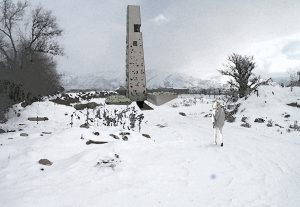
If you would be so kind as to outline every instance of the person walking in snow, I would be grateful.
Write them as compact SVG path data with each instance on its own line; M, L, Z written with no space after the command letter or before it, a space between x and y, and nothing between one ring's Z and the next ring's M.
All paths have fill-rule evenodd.
M214 144L218 145L217 144L217 140L218 136L221 144L221 147L223 147L223 135L222 130L224 125L225 117L225 113L224 109L219 102L215 101L213 105L212 119L214 131Z

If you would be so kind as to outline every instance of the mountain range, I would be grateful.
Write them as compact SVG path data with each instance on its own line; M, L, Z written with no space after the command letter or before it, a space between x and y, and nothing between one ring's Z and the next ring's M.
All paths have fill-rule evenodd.
M154 71L150 71L146 73L147 83L147 89L160 88L200 88L221 87L224 85L222 80L222 76L218 75L210 76L209 78L203 79L195 77L181 73L159 73ZM87 74L81 75L67 74L63 75L62 80L64 88L68 90L73 89L82 89L84 90L89 89L93 89L112 90L125 85L125 75L119 74L113 76L109 76L99 73L97 74Z

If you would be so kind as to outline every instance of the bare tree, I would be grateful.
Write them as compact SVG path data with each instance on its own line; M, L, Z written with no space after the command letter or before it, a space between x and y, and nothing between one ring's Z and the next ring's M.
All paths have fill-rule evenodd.
M232 78L228 83L232 89L236 90L238 93L240 98L244 97L246 95L257 88L258 87L260 82L259 81L260 77L255 76L253 72L252 72L255 67L255 63L253 60L253 56L244 56L237 54L233 53L232 55L229 55L227 61L229 62L225 65L225 69L218 71L223 75L229 76Z
M3 0L0 4L0 50L1 54L5 59L9 65L10 67L14 67L17 62L18 55L17 46L19 40L17 36L18 23L23 20L23 16L26 8L28 7L28 2L26 1L22 3L20 2L19 1L16 5L12 0Z
M288 72L289 74L289 82L288 86L292 87L295 86L299 85L300 83L300 72L299 68L295 68L293 69ZM298 75L299 77L297 77Z
M29 6L28 1L14 3L13 0L2 0L0 3L0 53L2 57L2 61L4 60L8 63L10 67L16 67L16 63L21 63L20 61L24 56L25 54L30 56L34 53L44 53L52 55L63 55L63 49L61 48L55 38L62 35L62 31L59 27L55 16L53 16L52 12L44 9L40 6L34 9L31 14L31 19L29 24L31 28L27 31L21 31L20 24L24 24L23 20L25 11ZM22 49L23 54L19 54ZM26 53L24 54L24 50Z
M22 92L27 93L21 97L27 97L34 100L37 96L48 95L60 89L60 77L56 70L56 64L52 57L56 55L63 55L63 48L59 46L58 39L62 34L62 29L58 26L56 18L51 11L46 10L40 6L32 10L31 13L28 13L29 7L28 0L15 2L14 0L0 0L0 79L3 79L4 75L1 78L1 74L9 74L4 78L9 79L13 86L22 87ZM25 14L30 14L29 18L25 18ZM30 19L26 23L24 19ZM16 100L20 101L19 96ZM23 26L27 24L27 28Z

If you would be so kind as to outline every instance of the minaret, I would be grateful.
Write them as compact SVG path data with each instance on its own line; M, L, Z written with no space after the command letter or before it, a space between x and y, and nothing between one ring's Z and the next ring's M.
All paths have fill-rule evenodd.
M141 22L140 10L140 6L127 5L127 25L126 48L126 79L127 97L133 101L137 101L138 104L142 104L147 99L146 84L145 68L144 61L144 57L143 42L142 33L140 32Z

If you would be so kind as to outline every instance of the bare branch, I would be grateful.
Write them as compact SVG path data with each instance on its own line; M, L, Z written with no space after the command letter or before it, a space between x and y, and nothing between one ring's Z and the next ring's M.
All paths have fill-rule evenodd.
M30 42L29 47L32 51L39 52L48 53L54 55L59 55L63 54L63 51L55 40L56 37L61 36L62 32L62 30L58 27L56 19L52 14L51 11L47 11L42 8L43 7L37 7L32 13L32 23L31 38Z
M17 54L18 52L16 46L17 44L14 37L14 30L18 22L22 20L25 10L28 6L29 5L27 1L23 2L24 3L19 2L15 5L12 0L3 0L0 4L0 34L4 35L8 40L10 43L10 48L6 48L2 47L0 50L2 54L6 56L9 59L13 60L14 63L17 59ZM12 57L9 57L8 52L11 48L13 51L13 53Z

